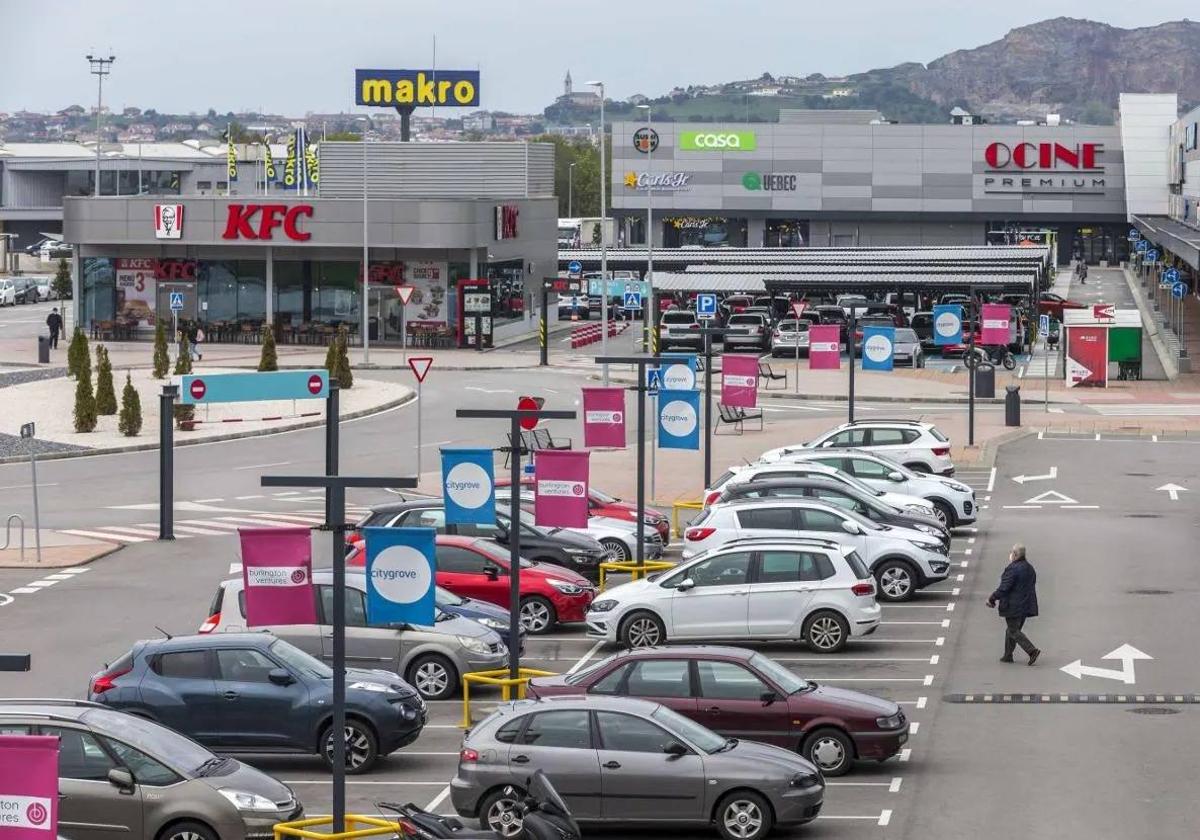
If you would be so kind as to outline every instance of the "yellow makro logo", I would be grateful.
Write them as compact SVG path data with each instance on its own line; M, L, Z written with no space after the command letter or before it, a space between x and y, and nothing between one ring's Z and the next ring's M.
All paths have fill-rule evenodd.
M356 70L356 104L367 106L420 106L424 105L457 106L474 106L479 104L479 75L478 71L432 70L361 70Z

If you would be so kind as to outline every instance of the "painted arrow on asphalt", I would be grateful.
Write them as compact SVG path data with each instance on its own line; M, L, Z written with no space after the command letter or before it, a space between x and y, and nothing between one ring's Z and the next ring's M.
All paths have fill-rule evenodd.
M1170 500L1175 501L1179 500L1179 492L1188 492L1189 489L1173 483L1169 483L1155 489L1159 491L1164 491L1168 492Z
M1052 466L1047 474L1041 475L1020 475L1012 477L1012 480L1022 485L1030 481L1049 480L1057 478L1057 466Z
M1126 643L1101 658L1107 660L1121 660L1123 667L1119 670L1082 665L1081 660L1077 660L1059 669L1077 679L1087 676L1121 681L1127 684L1132 684L1136 683L1134 660L1153 660L1152 656L1144 653Z

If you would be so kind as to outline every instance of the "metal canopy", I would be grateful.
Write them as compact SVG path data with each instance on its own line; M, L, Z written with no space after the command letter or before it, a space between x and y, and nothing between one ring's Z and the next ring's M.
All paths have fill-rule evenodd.
M968 273L932 274L923 272L905 273L822 272L795 274L704 272L669 273L655 272L654 281L655 290L672 292L764 293L768 291L792 292L823 289L841 291L915 291L952 290L965 291L972 286L992 292L1030 293L1036 282L1037 272L1007 273Z

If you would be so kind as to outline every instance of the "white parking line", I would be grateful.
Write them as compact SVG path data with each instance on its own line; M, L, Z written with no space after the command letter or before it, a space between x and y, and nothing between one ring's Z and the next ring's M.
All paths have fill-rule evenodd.
M889 786L889 793L899 793L902 782L902 777L893 777Z
M885 826L889 825L892 814L892 809L884 809L881 813L878 822L878 826Z
M997 468L993 466L990 471L988 483L986 490L990 493L994 491L995 480L997 472Z
M911 748L905 748L900 751L899 757L899 762L909 762L911 755Z
M33 594L39 591L37 588L27 587L21 587L10 590L10 594Z
M916 734L919 732L920 722L916 721L912 721L910 725L910 734Z
M916 706L919 709L925 709L927 702L927 697L922 696L917 699Z
M606 642L603 640L598 641L581 657L575 663L567 672L567 676L575 673L591 659Z
M40 589L47 588L56 584L59 580L54 580L44 579L31 582L28 586Z
M431 812L435 812L435 809L450 795L450 786L446 785L437 795L425 806L425 810Z

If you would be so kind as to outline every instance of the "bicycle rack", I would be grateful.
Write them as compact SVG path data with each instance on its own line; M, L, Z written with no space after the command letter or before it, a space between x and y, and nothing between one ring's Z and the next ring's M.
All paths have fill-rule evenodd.
M14 519L20 523L20 560L24 564L25 554L25 527L23 519L20 515L14 513L7 518L5 530L5 543L0 547L0 551L8 549L11 543L11 526Z

